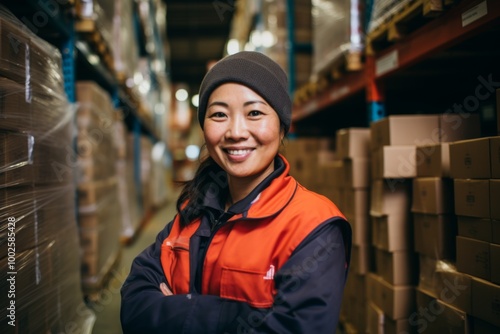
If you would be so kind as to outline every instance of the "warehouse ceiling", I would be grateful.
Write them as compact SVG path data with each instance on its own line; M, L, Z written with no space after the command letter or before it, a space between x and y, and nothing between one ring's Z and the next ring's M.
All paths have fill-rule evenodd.
M221 59L229 34L235 1L231 0L165 0L167 7L167 33L170 51L170 76L173 83L184 83L188 84L192 93L196 92L206 71L208 61Z

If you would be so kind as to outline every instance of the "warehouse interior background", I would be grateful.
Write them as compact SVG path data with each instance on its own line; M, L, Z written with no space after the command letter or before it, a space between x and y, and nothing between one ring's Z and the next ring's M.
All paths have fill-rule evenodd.
M0 10L0 255L2 303L0 333L122 333L119 320L120 290L135 256L154 241L156 235L175 214L175 202L182 182L191 179L198 165L203 137L196 118L197 92L207 69L222 57L245 49L263 52L280 64L287 73L293 102L292 127L282 151L292 167L290 173L306 187L331 199L345 214L353 229L352 261L343 300L338 333L460 333L467 334L500 333L500 44L500 1L493 0L2 0Z

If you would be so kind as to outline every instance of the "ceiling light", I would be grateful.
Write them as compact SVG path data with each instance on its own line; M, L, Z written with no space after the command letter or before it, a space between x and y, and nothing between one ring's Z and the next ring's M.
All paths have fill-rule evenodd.
M237 53L241 50L240 49L239 43L237 39L230 39L227 44L227 53L230 55Z
M182 89L178 89L175 94L176 100L182 102L187 100L188 98L188 92L184 89L180 88Z
M191 100L191 101L193 105L193 106L198 107L199 105L199 95L197 94L193 96Z

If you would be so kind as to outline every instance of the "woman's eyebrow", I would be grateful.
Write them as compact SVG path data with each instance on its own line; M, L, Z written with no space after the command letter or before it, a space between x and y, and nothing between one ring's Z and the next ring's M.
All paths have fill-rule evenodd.
M219 101L215 101L211 103L207 106L207 109L213 106L220 106L228 108L228 104L224 102Z
M244 103L244 106L248 106L249 105L258 103L263 104L267 106L268 104L266 102L259 100L251 100L253 101L248 101Z

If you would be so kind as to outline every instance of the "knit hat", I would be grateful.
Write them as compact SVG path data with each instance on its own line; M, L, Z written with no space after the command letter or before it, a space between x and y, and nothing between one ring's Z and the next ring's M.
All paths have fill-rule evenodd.
M208 101L211 94L217 87L225 83L238 83L247 86L258 94L276 111L281 122L285 128L285 134L289 130L291 122L291 113L292 103L288 91L288 80L286 74L278 64L262 53L256 52L243 51L224 58L215 64L208 72L202 81L199 93L198 119L203 130L204 122Z

